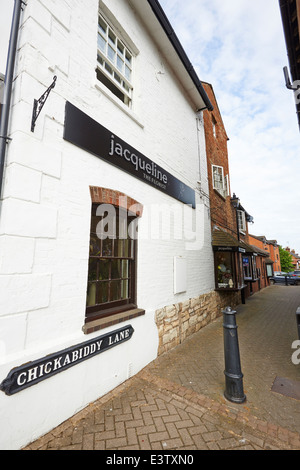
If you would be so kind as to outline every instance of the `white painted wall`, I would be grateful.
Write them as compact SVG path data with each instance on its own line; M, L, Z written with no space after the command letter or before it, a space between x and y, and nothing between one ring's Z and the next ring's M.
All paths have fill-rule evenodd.
M201 240L200 249L188 249L185 240L146 237L149 218L153 205L178 206L182 212L184 205L63 140L65 103L67 99L135 148L193 188L197 188L197 181L202 180L202 189L208 193L203 123L201 119L197 122L193 105L185 98L172 70L161 56L126 0L105 0L107 5L123 27L138 51L135 67L133 109L129 110L95 80L98 0L30 0L23 11L13 93L10 133L12 140L8 147L0 225L0 383L12 368L116 329L111 327L86 336L82 331L85 313L91 201L88 186L108 187L122 192L144 204L138 262L138 307L146 309L146 314L129 322L135 330L129 341L13 396L0 392L0 449L18 449L39 437L127 379L130 369L134 375L157 356L158 337L154 317L155 309L213 290L213 269L208 212L203 200L197 192L197 210L191 212L199 214ZM173 295L173 270L174 256L184 256L187 261L187 292ZM37 121L34 134L30 132L33 100L39 98L52 82L54 74L57 81ZM199 152L201 159L199 172Z

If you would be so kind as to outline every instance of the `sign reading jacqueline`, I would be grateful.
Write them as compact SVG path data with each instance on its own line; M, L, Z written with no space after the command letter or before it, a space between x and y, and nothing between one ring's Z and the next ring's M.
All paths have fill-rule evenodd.
M87 151L137 178L176 199L195 208L195 191L149 159L97 122L70 103L66 102L65 116L64 139L69 142Z
M0 385L0 389L8 395L14 394L73 366L81 362L97 355L113 347L130 339L134 331L131 325L122 328L80 344L47 356L39 360L34 361L12 369L4 380Z

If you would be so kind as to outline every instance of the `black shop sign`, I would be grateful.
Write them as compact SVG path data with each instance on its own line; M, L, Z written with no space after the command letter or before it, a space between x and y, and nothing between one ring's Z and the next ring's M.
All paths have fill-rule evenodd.
M195 191L191 188L125 142L110 131L91 118L69 102L66 102L65 113L64 139L69 142L87 151L139 179L170 196L178 200L195 208Z
M38 360L33 361L12 369L0 385L0 389L7 395L12 395L38 383L101 353L130 339L134 331L131 325L124 327L80 344L55 353Z

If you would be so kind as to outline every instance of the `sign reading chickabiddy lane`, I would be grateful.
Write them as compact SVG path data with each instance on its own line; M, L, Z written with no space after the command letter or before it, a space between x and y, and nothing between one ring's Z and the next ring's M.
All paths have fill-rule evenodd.
M113 347L130 339L134 331L131 325L127 326L104 335L100 336L88 341L47 356L39 360L36 360L15 368L11 370L7 376L0 385L0 389L7 395L12 395L22 390L38 383L81 362L97 355Z
M70 103L66 101L65 116L64 139L69 142L89 152L107 162L117 167L157 189L178 200L195 208L195 191L191 188L135 149L107 129Z

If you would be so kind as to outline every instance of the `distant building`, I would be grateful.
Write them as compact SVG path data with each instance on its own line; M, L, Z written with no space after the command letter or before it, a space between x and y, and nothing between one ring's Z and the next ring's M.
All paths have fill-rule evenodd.
M251 244L258 247L266 252L273 263L273 270L276 271L281 271L280 255L279 250L279 246L276 240L269 240L264 236L258 236L251 234L249 234L249 239Z
M221 298L231 305L239 303L260 289L269 285L268 276L266 270L266 261L268 254L257 248L250 245L248 233L248 223L253 221L253 217L244 208L234 193L231 198L229 164L227 144L228 138L212 85L208 83L202 84L214 108L212 112L204 112L204 119L209 186L210 212L212 227L212 242L214 254L215 288Z

